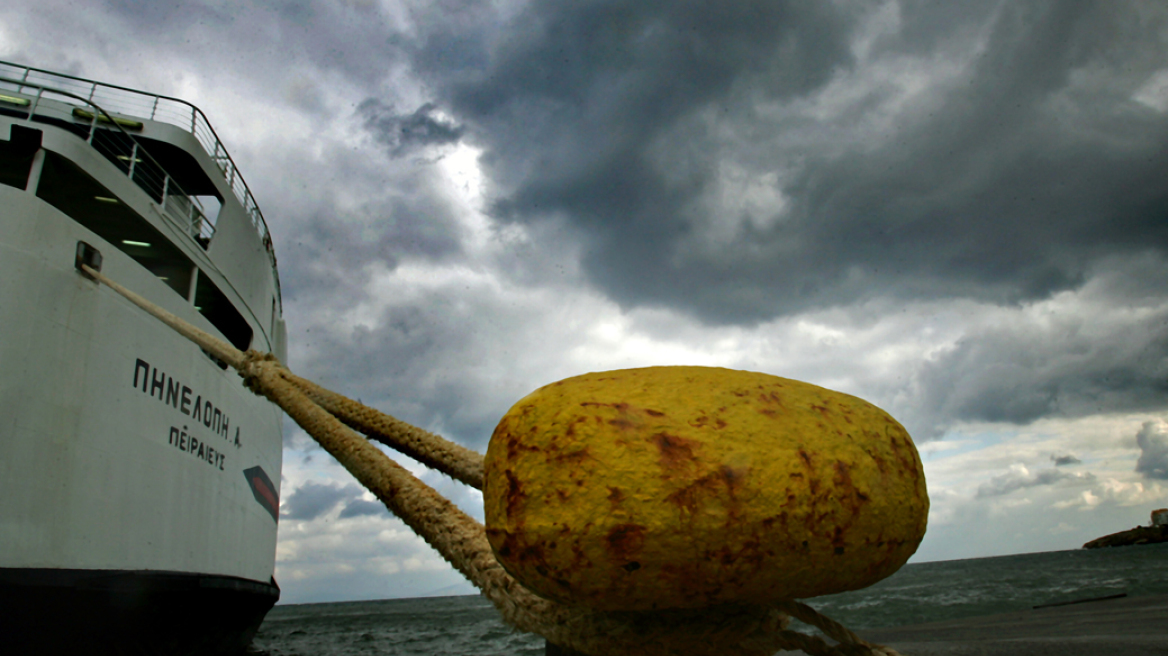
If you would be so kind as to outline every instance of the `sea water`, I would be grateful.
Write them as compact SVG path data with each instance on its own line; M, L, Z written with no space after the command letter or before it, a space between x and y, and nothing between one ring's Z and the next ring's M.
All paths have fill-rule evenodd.
M907 565L894 575L866 589L807 600L810 605L854 630L889 627L1029 609L1037 605L1053 604L1114 595L1168 594L1168 543L1155 545L1042 553ZM479 596L451 597L276 606L268 616L255 639L253 651L271 656L343 656L358 654L480 656L536 656L544 653L544 639L514 631L503 625L491 604Z

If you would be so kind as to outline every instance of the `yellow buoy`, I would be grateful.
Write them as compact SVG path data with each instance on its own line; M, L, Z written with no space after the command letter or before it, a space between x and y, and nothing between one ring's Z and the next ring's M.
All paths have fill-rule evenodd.
M601 610L639 610L700 607L727 602L758 603L816 596L865 587L895 572L915 551L925 532L928 500L920 457L905 429L884 411L858 398L805 383L764 374L706 367L654 367L586 374L542 387L515 404L497 425L485 458L484 500L488 538L501 565L526 587L545 598Z

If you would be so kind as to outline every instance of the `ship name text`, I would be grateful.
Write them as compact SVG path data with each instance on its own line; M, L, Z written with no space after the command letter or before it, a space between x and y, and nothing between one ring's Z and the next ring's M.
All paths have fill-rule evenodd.
M241 448L239 425L234 426L234 438L231 437L231 424L230 417L207 398L195 393L191 388L140 358L137 358L133 374L133 387L170 406L187 416L220 437L230 445ZM196 450L205 444L188 434L185 425L181 431L173 425L170 429L170 442L181 448L179 442L189 444L191 439L195 440ZM188 435L187 441L180 438L184 434Z

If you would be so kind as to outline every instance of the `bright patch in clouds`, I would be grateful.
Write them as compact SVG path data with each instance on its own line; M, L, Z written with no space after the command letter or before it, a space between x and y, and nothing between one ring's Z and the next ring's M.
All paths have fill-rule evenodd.
M1136 101L1161 112L1168 112L1168 68L1157 72L1137 91L1133 97Z

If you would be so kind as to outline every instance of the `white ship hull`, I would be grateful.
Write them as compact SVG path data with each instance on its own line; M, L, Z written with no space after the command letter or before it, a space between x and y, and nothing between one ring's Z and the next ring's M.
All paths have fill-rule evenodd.
M81 275L74 264L79 242L100 253L102 272L184 319L251 348L283 354L283 324L279 312L278 279L264 237L223 176L221 165L181 140L170 125L148 121L138 129L142 143L185 146L201 169L182 178L188 188L211 181L222 199L210 239L199 240L202 223L184 225L169 212L180 178L167 175L165 192L156 195L118 168L119 159L94 147L79 129L52 120L54 107L43 87L23 87L11 94L0 81L3 97L40 103L41 114L16 101L0 117L0 156L28 163L27 181L20 187L23 165L0 165L4 184L0 184L0 603L17 647L33 654L84 645L87 654L109 647L112 653L232 652L243 647L279 594L273 580L282 443L280 411L243 388L237 375L118 295ZM178 282L167 266L189 269ZM121 239L127 229L150 238ZM107 216L94 201L118 207ZM198 307L213 297L218 310Z

